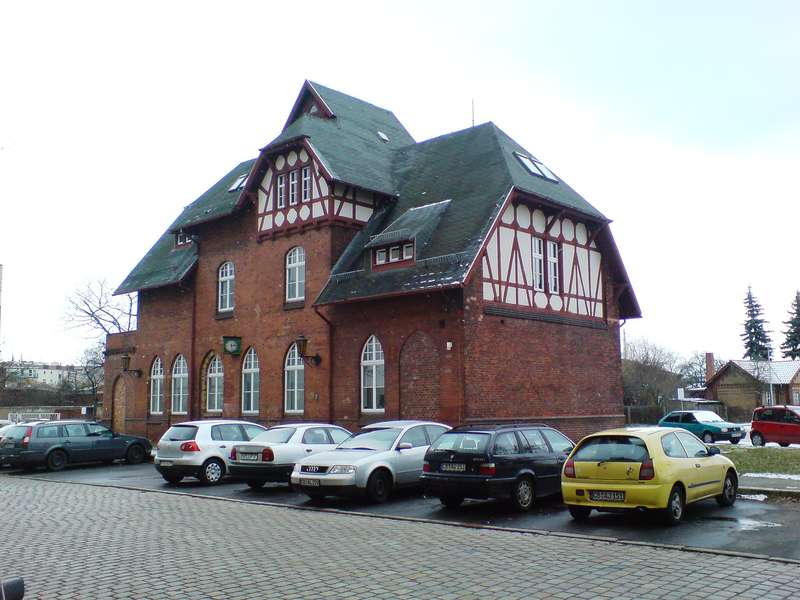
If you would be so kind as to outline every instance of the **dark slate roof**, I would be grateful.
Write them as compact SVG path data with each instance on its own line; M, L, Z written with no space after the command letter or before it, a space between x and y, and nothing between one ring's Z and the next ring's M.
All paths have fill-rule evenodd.
M364 247L369 248L377 247L399 241L414 241L418 253L425 247L436 230L442 216L450 204L450 199L419 207L410 209L393 222L380 233L371 237L370 241Z
M184 245L175 248L175 235L166 231L160 238L117 289L114 294L130 293L135 291L160 287L180 282L192 269L197 261L197 252L195 244Z

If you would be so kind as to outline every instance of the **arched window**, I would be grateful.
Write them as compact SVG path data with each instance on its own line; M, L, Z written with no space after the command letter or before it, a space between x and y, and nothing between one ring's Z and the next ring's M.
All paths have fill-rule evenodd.
M163 386L164 382L164 373L163 364L160 357L156 357L151 366L150 379L150 414L159 415L163 413L164 390Z
M218 272L218 312L232 311L234 308L234 289L235 277L234 266L232 262L228 261L221 265Z
M384 408L384 355L381 344L375 335L371 335L364 346L361 359L361 408L363 412L383 412Z
M286 301L297 301L304 300L305 268L305 253L302 247L294 247L286 254Z
M174 362L172 370L171 395L171 412L174 414L187 414L188 402L188 369L186 360L182 355L178 355Z
M244 359L242 373L242 413L258 413L259 409L259 363L257 355L254 348L250 348L246 354Z
M296 344L292 344L286 356L284 374L285 372L285 406L284 408L286 413L302 413L304 409L304 363L298 352Z
M223 392L224 376L222 363L218 356L214 355L210 360L206 371L206 389L207 411L222 411L223 405Z

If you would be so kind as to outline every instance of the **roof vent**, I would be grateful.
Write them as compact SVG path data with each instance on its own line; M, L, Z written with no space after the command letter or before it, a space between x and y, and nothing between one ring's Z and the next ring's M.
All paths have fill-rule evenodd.
M384 143L388 143L389 141L389 139L387 135L381 131L376 132L378 136Z

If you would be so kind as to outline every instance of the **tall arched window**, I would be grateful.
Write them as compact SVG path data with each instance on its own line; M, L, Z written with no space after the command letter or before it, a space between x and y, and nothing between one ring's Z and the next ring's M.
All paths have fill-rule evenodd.
M221 265L218 272L218 312L232 311L234 308L234 289L235 277L234 266L232 262L228 261Z
M171 412L174 414L187 414L188 402L188 369L186 360L182 355L178 355L173 364L172 372L171 393Z
M163 413L164 390L163 386L164 382L164 373L163 364L160 357L156 357L151 366L150 379L150 414L159 415Z
M305 268L305 253L302 247L294 247L286 254L286 301L295 301L304 300Z
M285 372L285 406L284 408L286 413L302 413L304 409L304 363L298 352L296 344L292 344L286 356L284 374Z
M223 405L223 392L224 376L222 363L218 356L214 355L210 360L206 371L206 389L207 411L222 411Z
M242 373L242 413L258 413L259 409L259 363L257 355L254 348L250 348L246 354L244 359Z
M384 355L381 344L375 335L371 335L364 346L361 359L361 408L363 412L382 412L384 408Z

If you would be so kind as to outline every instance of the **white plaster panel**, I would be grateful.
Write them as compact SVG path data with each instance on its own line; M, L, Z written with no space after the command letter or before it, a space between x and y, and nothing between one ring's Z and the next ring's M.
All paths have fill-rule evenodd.
M586 306L586 302L582 301L581 300L578 304L578 314L582 315L583 316L588 315L588 311Z
M511 224L514 220L514 207L510 204L503 213L501 217L502 222L506 224Z
M329 188L327 182L324 177L320 177L319 180L319 185L320 195L323 196L327 196L329 193Z
M575 229L574 223L569 219L562 219L562 231L565 241L572 241L574 237Z
M269 212L272 211L273 207L273 188L270 188L269 194L267 198L266 206L265 207L265 211Z
M355 210L355 216L356 220L363 221L363 222L368 221L371 216L373 212L372 208L360 206L361 205L356 205Z
M509 285L506 290L505 299L505 303L517 305L517 288L513 286Z
M297 153L295 151L291 151L288 155L287 158L287 162L290 167L295 165L297 161L298 157Z
M520 262L519 266L520 278L524 273L524 278L519 281L526 282L528 286L533 286L533 275L532 250L531 233L517 231L517 240L520 252Z
M307 220L309 216L310 212L309 206L305 205L300 208L299 213L301 219L303 220Z
M261 231L263 223L263 217L259 217L258 222L258 231Z
M485 300L494 301L495 299L494 290L492 284L488 282L483 282L483 297Z
M354 205L350 202L344 202L341 209L340 216L347 218L354 218L354 213L353 209Z
M324 213L321 202L315 202L311 205L312 211L312 217L315 218L321 217Z
M296 221L298 214L297 216L297 211L293 208L291 208L288 212L286 217L288 222L292 224Z
M556 219L554 223L552 225L550 229L550 235L555 236L559 236L561 232L561 224L560 220Z
M566 301L566 310L571 313L577 313L577 300L574 298L568 298Z
M599 252L591 251L589 253L589 260L592 288L591 293L589 295L598 299L602 299L602 283L598 284L601 280L601 255Z
M267 194L263 190L259 189L258 192L258 212L262 214L265 210L267 198Z
M555 310L560 311L563 306L562 299L557 295L550 295L550 307Z
M286 161L284 156L283 155L279 155L276 159L275 161L275 165L278 170L282 169L285 165Z
M273 173L271 168L269 168L266 173L263 179L261 184L264 189L269 189L270 186L272 181Z
M285 218L283 212L279 212L275 214L275 225L279 227L284 224Z
M516 207L516 214L517 222L521 228L529 228L531 221L531 214L530 209L526 206L521 204Z
M576 292L578 295L587 296L591 295L591 292L589 284L589 264L588 251L584 248L576 247L576 256L578 263L579 285Z
M539 308L545 308L547 305L547 295L543 292L536 292L534 296L534 301L535 305Z
M573 275L573 267L575 252L575 245L564 243L561 248L562 263L563 269L563 279L565 282L566 292L570 294L575 294L577 283Z
M306 150L305 149L301 149L299 153L299 157L302 162L305 163L309 160L309 156Z
M333 212L334 216L339 214L339 209L341 204L341 200L335 199L334 198L334 203Z
M596 242L593 240L590 244L589 246L592 248L597 248Z
M489 267L492 275L495 279L499 278L498 264L497 259L497 231L490 236L486 250ZM488 276L490 272L486 272L486 276Z
M273 216L270 214L266 215L265 214L262 225L262 230L267 230L272 228L273 220Z
M512 255L512 246L515 235L515 230L504 227L498 227L499 234L500 252L500 268L499 279L506 280L515 281L514 275L514 271L511 267Z
M532 212L532 219L534 230L539 233L543 233L545 231L546 219L544 214L541 210L537 209Z
M577 242L581 244L585 244L587 242L588 238L587 230L585 224L581 223L577 223L576 228L575 234Z
M518 289L518 304L522 306L529 306L530 304L529 300L528 291L524 289Z

